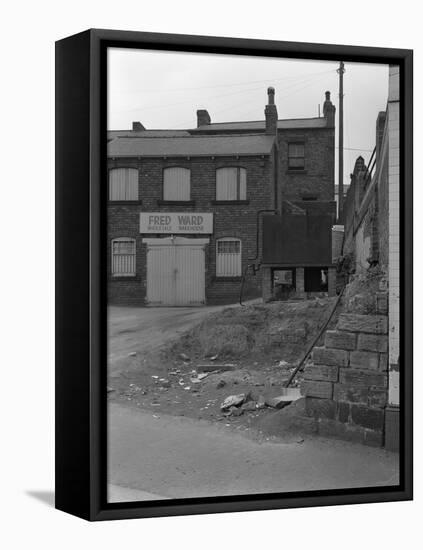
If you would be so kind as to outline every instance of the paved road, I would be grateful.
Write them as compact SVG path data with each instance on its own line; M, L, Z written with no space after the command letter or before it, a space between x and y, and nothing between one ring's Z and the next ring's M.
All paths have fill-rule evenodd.
M132 351L136 351L140 353L152 350L158 347L194 326L211 313L222 310L227 307L241 307L237 305L232 306L179 307L169 308L127 307L109 306L108 311L108 339L109 345L108 362L109 374L117 374L124 366L124 361ZM255 303L259 301L255 301L246 303Z
M257 442L239 434L224 425L213 425L208 422L169 416L128 408L118 404L111 404L109 411L109 501L150 500L160 498L175 498L308 490L362 487L384 485L394 485L398 483L398 456L383 450L339 441L319 438L307 438L302 444L292 443Z

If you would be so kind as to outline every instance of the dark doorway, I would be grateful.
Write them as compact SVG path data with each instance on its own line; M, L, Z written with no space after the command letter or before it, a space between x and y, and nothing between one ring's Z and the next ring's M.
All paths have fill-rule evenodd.
M304 288L305 292L328 292L328 269L324 267L306 267L304 270Z

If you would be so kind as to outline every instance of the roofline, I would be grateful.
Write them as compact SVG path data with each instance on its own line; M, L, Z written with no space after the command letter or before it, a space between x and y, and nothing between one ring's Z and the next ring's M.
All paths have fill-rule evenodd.
M211 126L219 124L235 124L256 123L261 122L265 125L265 119L260 119L258 120L254 120L236 121L214 122L206 125L202 125L203 127L206 126ZM326 118L324 117L304 117L302 118L294 118L282 119L278 119L278 122L299 121L298 120L302 121L309 120L323 120Z
M225 125L229 124L234 125L254 123L261 123L265 124L265 119L260 119L258 120L236 121L212 122L212 123L195 128L186 128L182 129L168 128L147 128L144 130L134 130L130 129L118 130L107 130L107 132L129 132L140 133L152 131L159 132L190 132L198 130L202 128L212 127L218 125ZM278 122L300 121L317 120L325 120L325 117L306 117L304 118L298 118L278 119L277 123Z
M122 159L127 158L161 158L165 159L178 158L194 158L201 157L205 158L220 157L245 157L270 156L272 153L272 151L268 152L250 153L239 153L223 154L219 153L211 154L210 153L204 154L188 154L154 155L151 154L147 155L139 154L111 155L107 155L107 159L114 159L118 158Z
M172 139L172 140L177 139L183 140L184 139L213 139L225 137L229 138L229 136L205 135L198 135L187 134L189 135L173 136L142 136L136 135L124 136L113 138L116 139L161 139L165 140ZM269 138L274 139L275 136L267 134L247 133L240 133L242 134L233 133L230 137L236 137L245 138L249 137L260 138Z

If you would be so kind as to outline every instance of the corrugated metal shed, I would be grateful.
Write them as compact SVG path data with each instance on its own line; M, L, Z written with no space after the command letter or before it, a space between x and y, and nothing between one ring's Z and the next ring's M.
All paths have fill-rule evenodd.
M123 137L114 139L108 143L108 156L113 157L134 157L143 156L147 157L178 156L223 156L269 155L276 139L272 136L260 135L233 135L231 136L198 136L163 138L129 138Z

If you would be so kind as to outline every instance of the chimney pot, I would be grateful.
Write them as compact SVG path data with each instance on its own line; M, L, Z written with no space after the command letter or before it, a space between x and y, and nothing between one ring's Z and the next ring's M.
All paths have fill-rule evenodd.
M211 122L211 118L207 110L203 109L199 110L197 110L197 127L199 127L205 125L209 125Z
M274 104L275 94L275 89L272 87L268 87L268 91L267 89L268 95L268 103L269 105L273 105Z
M137 121L133 121L132 124L132 130L135 131L144 131L145 129L145 127L140 123L142 122Z

